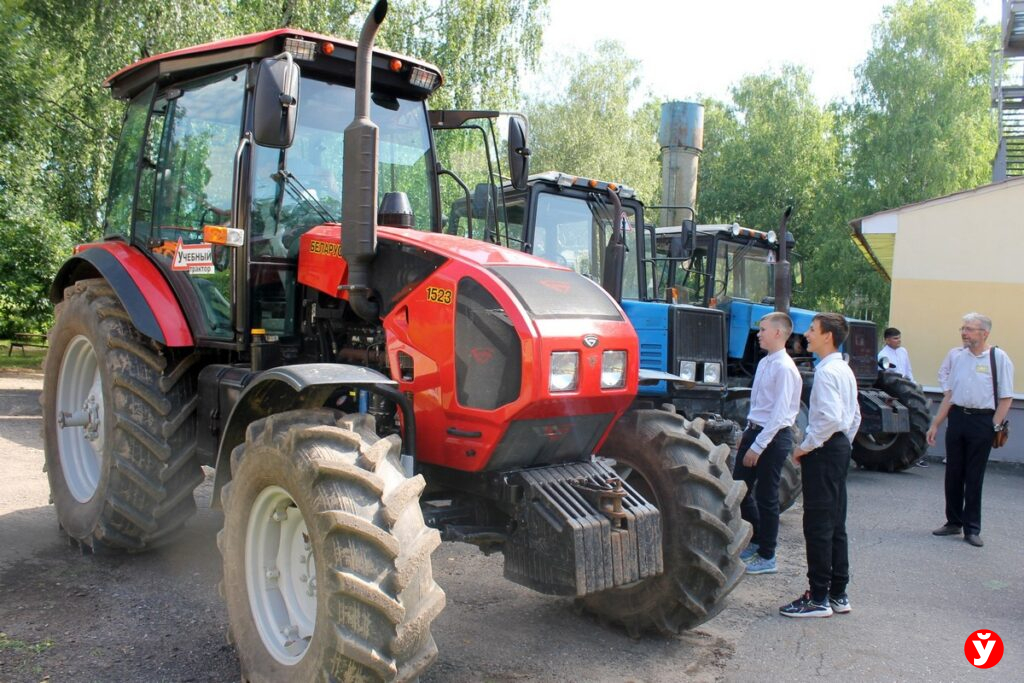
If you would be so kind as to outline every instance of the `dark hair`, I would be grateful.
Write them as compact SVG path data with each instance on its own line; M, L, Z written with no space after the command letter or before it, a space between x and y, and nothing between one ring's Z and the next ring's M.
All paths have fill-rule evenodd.
M833 344L837 349L841 346L848 336L849 327L845 317L837 313L826 312L816 314L811 322L816 321L819 323L819 328L822 333L831 333Z
M883 335L884 338L887 339L898 336L902 336L900 330L894 327L889 327L884 330Z

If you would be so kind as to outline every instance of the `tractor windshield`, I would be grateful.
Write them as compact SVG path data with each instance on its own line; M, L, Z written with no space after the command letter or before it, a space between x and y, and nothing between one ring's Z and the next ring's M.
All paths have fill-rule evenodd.
M285 150L257 146L253 167L253 183L251 215L251 242L254 258L277 257L294 258L297 253L299 236L311 227L325 222L342 220L342 198L344 131L354 116L354 89L348 86L325 82L303 75L300 86L300 105L293 146ZM433 195L430 178L430 141L424 105L420 102L375 94L372 99L371 117L379 127L378 201L388 191L404 191L411 202L417 228L430 229L433 213Z
M774 273L775 253L765 248L745 243L736 243L719 240L715 262L716 297L721 301L732 299L742 299L757 302L769 303L774 294Z
M533 254L568 267L596 282L601 283L605 248L612 234L614 212L609 202L596 192L584 197L544 192L537 199L533 240ZM627 215L624 230L627 252L627 264L635 262L636 246L636 213L632 207L624 206L622 211ZM624 270L623 298L639 298L636 268L627 266Z

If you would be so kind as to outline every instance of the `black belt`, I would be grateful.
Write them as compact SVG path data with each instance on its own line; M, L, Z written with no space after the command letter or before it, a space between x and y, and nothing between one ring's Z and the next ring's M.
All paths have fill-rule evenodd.
M755 433L761 432L765 428L755 423L748 421L747 424L746 429Z
M961 412L967 415L994 415L994 409L969 408L957 405L953 405L952 408Z

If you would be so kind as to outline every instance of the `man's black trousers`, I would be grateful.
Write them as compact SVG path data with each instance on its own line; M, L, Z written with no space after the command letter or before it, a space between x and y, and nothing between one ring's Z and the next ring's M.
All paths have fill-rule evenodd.
M957 406L951 406L945 439L947 462L945 476L946 523L963 527L964 534L981 534L981 504L984 475L991 449L993 437L993 415L989 412L967 414Z
M835 433L820 447L808 453L800 460L803 498L803 524L806 546L809 583L812 599L823 602L829 595L838 596L846 592L850 576L846 525L847 503L846 481L851 457L851 444L843 433Z

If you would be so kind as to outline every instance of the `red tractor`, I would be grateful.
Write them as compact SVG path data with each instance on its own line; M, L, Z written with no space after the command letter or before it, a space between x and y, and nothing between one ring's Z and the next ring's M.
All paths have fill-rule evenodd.
M218 537L231 632L246 680L414 680L437 655L430 627L446 600L432 576L431 553L445 537L504 552L506 577L544 593L576 597L590 611L633 632L675 632L714 616L743 572L737 556L751 533L738 514L743 490L725 468L726 447L713 447L701 425L667 411L629 410L641 378L637 337L619 306L599 287L570 269L501 247L443 234L434 148L425 102L442 78L432 65L373 49L373 39L387 9L384 0L373 8L357 44L286 28L149 57L114 74L106 83L128 106L114 159L103 241L80 246L59 272L51 289L57 312L45 368L44 409L46 462L59 522L70 538L88 551L143 551L174 538L195 510L193 490L214 466L214 505L223 505L224 526ZM525 182L526 158L522 142L510 150L512 182Z

